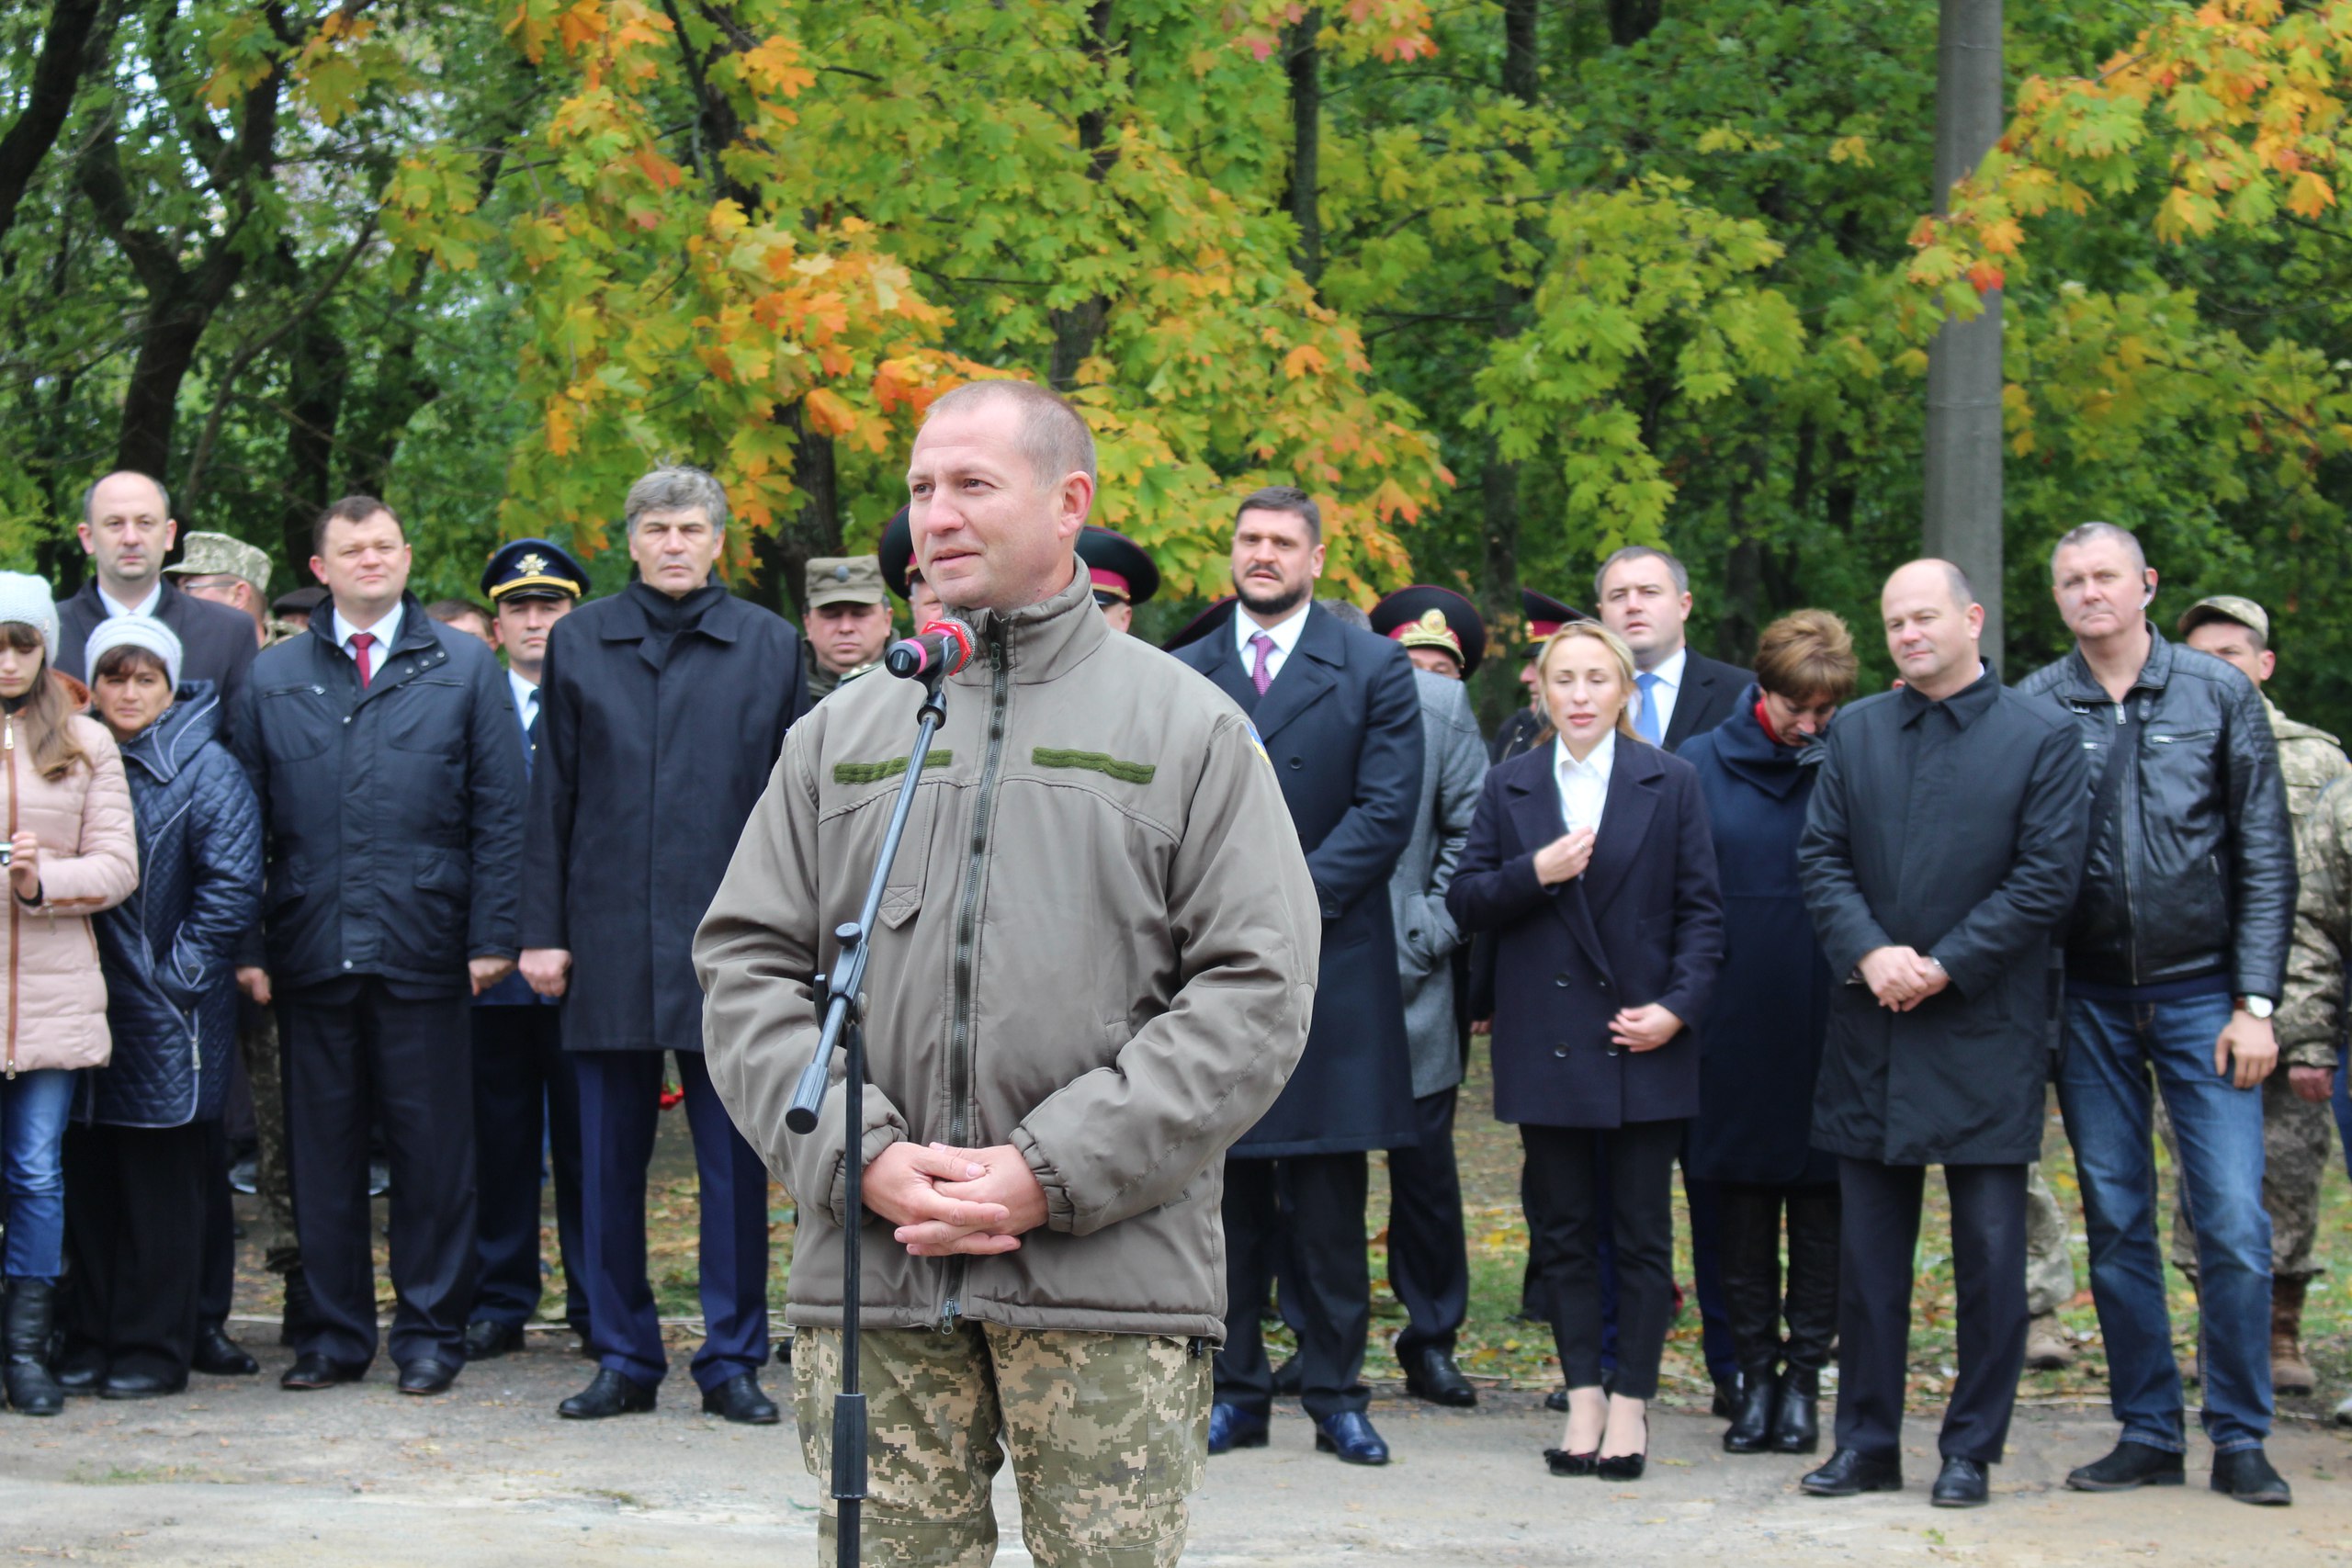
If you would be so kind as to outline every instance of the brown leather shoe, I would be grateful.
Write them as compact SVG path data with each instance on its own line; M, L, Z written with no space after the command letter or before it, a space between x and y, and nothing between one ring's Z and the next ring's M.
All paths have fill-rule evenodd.
M2315 1392L2316 1378L2301 1345L2300 1330L2307 1287L2307 1280L2274 1279L2270 1352L2274 1392L2278 1394L2308 1395Z

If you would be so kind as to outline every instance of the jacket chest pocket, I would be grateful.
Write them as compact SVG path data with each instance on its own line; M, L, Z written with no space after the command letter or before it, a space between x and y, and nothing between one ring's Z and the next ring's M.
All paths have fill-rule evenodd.
M2222 735L2217 727L2189 729L2154 726L2145 732L2138 761L2141 769L2140 792L2143 800L2164 810L2168 816L2185 814L2208 807L2213 800L2217 773L2215 752Z
M323 685L307 682L267 689L260 694L256 710L265 754L272 763L293 763L315 757L326 750L331 735L338 727L339 716L333 712Z
M933 851L933 840L940 788L919 785L910 807L906 829L889 873L879 908L879 919L887 929L897 930L907 924L922 908L927 869ZM894 790L873 800L868 807L879 827L876 842L878 848L896 798Z
M403 751L443 756L453 761L459 758L470 730L460 713L452 720L453 710L461 706L462 689L457 681L440 677L417 676L403 683L401 689L381 699L388 710L381 722L385 744Z

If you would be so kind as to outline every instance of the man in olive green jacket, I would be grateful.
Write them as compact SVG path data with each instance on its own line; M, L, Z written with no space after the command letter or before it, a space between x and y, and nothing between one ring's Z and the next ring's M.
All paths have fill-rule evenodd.
M839 1355L844 1157L865 1161L864 1348L875 1457L865 1536L873 1562L961 1562L994 1548L988 1483L1009 1443L1023 1496L1024 1538L1038 1562L1174 1562L1204 1457L1211 1347L1224 1336L1220 1156L1274 1100L1304 1047L1319 957L1318 904L1275 777L1243 714L1214 686L1149 645L1110 633L1072 551L1094 491L1091 437L1067 404L1023 382L964 387L933 404L910 462L913 534L924 578L975 631L979 657L947 682L947 711L881 905L867 981L869 1060L859 1149L843 1149L839 1072L817 1132L788 1135L783 1116L817 1040L820 1011L808 979L836 958L830 931L855 917L908 757L921 692L880 677L846 684L797 726L695 942L711 1076L739 1125L795 1196L798 1213L786 1317L801 1328L795 1358L797 1417L811 1472L827 1474Z

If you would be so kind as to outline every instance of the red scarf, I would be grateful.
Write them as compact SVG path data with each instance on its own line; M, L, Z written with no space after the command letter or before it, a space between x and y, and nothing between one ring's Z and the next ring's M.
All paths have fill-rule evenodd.
M1796 743L1785 739L1778 733L1770 720L1765 701L1759 694L1759 698L1754 708L1755 716L1766 735L1775 745L1789 749L1796 749Z

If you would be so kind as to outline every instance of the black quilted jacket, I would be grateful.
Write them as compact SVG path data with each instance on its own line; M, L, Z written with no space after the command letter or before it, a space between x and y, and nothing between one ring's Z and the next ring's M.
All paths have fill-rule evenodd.
M152 726L121 748L134 808L142 876L130 898L96 919L114 1051L108 1066L89 1072L84 1119L118 1126L169 1127L221 1115L237 1020L233 957L238 941L257 918L262 883L262 833L257 801L241 767L218 739L221 703L210 682L183 682L171 707Z

